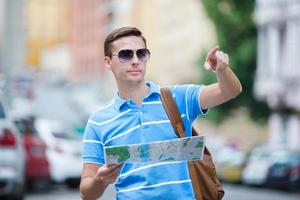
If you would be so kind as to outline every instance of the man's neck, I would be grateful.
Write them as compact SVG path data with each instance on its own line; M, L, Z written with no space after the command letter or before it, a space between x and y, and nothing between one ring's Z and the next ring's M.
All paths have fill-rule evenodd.
M129 85L119 84L118 85L119 94L120 98L127 100L133 100L139 108L142 103L144 98L149 92L149 88L144 81L142 83Z

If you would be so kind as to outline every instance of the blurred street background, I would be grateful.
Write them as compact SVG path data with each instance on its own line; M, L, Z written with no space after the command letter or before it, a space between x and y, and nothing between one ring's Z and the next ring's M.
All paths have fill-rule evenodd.
M194 123L200 133L207 136L207 145L212 153L216 164L217 172L225 187L225 200L245 199L268 200L300 200L300 66L300 0L251 0L247 1L231 0L102 0L0 0L0 199L52 200L79 199L79 184L82 166L81 159L81 140L88 117L96 109L100 107L111 98L116 89L112 74L106 70L103 61L103 43L106 36L113 29L122 26L136 26L144 32L151 55L148 65L146 79L164 85L191 83L198 84L209 84L216 81L214 73L208 72L202 67L207 51L216 45L230 57L230 66L239 78L243 86L243 92L239 97L221 106L210 110L208 114ZM111 185L100 200L114 199L115 191Z

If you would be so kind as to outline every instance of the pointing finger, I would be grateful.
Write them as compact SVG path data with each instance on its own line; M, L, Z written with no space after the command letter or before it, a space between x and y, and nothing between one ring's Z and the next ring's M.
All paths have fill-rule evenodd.
M219 50L219 46L217 46L213 48L208 52L207 56L208 54L208 58L209 58L213 57L218 50Z
M208 64L213 64L215 60L216 51L217 53L219 49L218 45L217 47L215 47L209 51L206 58L206 62L211 62Z
M208 52L208 53L206 57L206 59L204 65L204 69L205 67L208 71L209 70L213 69L217 63L216 60L216 55L215 57L216 52L218 52L219 47L217 46L213 48Z

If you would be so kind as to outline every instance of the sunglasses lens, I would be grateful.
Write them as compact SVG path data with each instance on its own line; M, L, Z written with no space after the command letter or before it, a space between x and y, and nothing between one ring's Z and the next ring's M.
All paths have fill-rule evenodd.
M150 51L147 49L140 49L136 51L137 56L140 60L144 62L148 61L150 55Z
M131 60L134 54L133 50L128 49L125 49L120 51L119 50L118 57L121 62L127 62Z
M120 61L120 62L124 63L128 62L132 59L134 55L134 51L130 49L123 49L118 52L118 57ZM147 49L138 49L136 52L137 58L142 61L145 62L149 60L150 55L150 51Z

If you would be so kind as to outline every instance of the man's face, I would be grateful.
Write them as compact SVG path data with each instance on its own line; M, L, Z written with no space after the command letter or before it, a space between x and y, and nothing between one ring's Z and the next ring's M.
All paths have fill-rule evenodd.
M144 77L146 69L146 62L143 61L138 58L136 52L137 50L146 48L144 43L142 39L139 37L134 36L131 36L127 37L123 37L113 42L112 55L114 55L110 58L105 56L105 63L108 69L112 71L118 83L130 84L134 84L139 83L144 81ZM118 54L121 50L133 50L134 52L133 57L129 60L125 62L119 59Z

